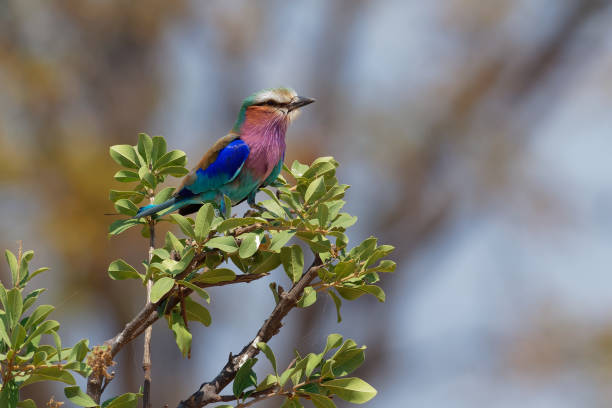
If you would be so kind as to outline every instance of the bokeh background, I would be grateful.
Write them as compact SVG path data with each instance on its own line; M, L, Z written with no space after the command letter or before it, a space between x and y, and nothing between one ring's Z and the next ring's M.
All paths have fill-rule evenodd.
M170 147L185 150L191 163L231 127L242 98L261 88L286 85L317 99L289 130L287 160L308 162L320 155L333 155L340 161L339 180L352 185L347 195L347 209L361 220L348 234L354 243L372 234L396 247L397 272L382 281L389 300L384 304L364 298L343 306L344 321L337 325L332 301L323 297L312 309L293 311L280 334L271 343L282 366L291 359L293 345L303 352L322 349L327 332L341 333L369 346L365 364L358 373L380 391L368 407L603 407L612 405L612 2L604 0L268 1L240 1L0 0L0 247L16 250L18 240L36 250L35 265L53 267L38 283L49 288L43 300L58 305L56 313L66 345L86 336L96 345L115 334L144 303L143 289L136 283L111 282L106 273L107 263L121 256L135 265L146 256L146 241L134 231L109 240L106 235L112 209L107 190L119 187L112 177L117 168L108 156L109 144L135 143L138 131L166 136ZM175 404L217 373L231 351L236 352L250 339L274 304L266 284L285 279L282 272L254 284L211 290L213 326L196 330L191 360L183 360L162 321L153 326L153 398L157 407ZM142 338L118 355L117 377L104 395L137 390L141 382ZM36 385L26 392L42 406L53 395L62 400L62 388Z

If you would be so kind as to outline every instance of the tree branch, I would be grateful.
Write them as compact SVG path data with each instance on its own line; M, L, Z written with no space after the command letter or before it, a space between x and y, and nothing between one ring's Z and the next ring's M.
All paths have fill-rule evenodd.
M223 399L218 393L233 380L241 366L248 360L258 354L260 351L256 344L260 342L268 342L273 336L277 334L282 326L282 320L296 304L302 295L304 290L312 281L317 275L318 270L323 266L320 259L317 255L315 260L306 273L302 275L299 281L294 284L290 290L281 294L280 299L278 303L270 315L259 329L254 339L245 346L238 355L234 356L230 355L229 360L218 375L211 381L201 385L199 389L186 400L180 402L177 408L200 408L210 403L218 402Z
M137 314L131 321L127 323L123 330L112 338L107 340L105 344L109 346L112 358L127 344L135 339L139 336L149 327L161 317L156 308L168 298L168 310L175 306L179 301L175 290L156 303L152 303L148 302ZM269 275L269 273L263 273L261 274L251 274L237 275L235 280L212 283L197 282L196 285L203 288L222 286L240 283L249 283ZM94 374L88 376L87 389L87 394L99 404L102 392L102 377ZM203 253L196 256L189 267L186 270L190 273L200 268L206 257L207 253ZM187 289L182 292L187 296L193 291Z

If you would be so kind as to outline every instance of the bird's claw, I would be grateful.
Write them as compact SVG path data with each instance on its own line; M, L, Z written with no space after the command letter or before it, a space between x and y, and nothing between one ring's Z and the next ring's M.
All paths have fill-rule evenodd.
M262 214L254 209L250 209L245 212L244 217L256 217L261 215Z

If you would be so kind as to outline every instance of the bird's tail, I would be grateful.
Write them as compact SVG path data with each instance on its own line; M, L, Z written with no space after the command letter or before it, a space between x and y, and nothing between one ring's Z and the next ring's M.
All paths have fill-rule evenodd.
M170 209L170 210L165 212L167 213L171 212L186 205L190 203L190 200L182 198L177 197L173 197L163 203L156 205L148 205L140 208L137 214L132 218L136 218L135 219L152 215L157 214L163 210Z

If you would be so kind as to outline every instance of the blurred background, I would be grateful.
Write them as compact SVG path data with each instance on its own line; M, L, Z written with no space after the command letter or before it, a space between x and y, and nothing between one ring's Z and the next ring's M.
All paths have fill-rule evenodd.
M343 305L343 322L337 325L332 300L324 297L310 309L292 311L282 332L271 343L282 366L288 365L294 346L305 353L322 349L327 333L338 332L368 346L366 364L357 372L380 391L367 407L604 407L612 404L612 2L601 0L306 1L166 1L0 0L0 247L16 251L18 239L37 253L33 265L53 268L37 283L48 288L43 301L59 306L52 317L62 322L63 341L69 345L86 336L96 345L117 333L144 302L144 289L135 282L112 282L105 272L110 261L121 257L136 265L146 256L146 242L136 230L108 240L109 189L122 187L111 178L118 166L108 157L109 144L135 143L138 131L165 136L171 148L183 149L193 164L215 140L231 128L242 99L258 89L282 85L294 87L302 95L318 98L289 129L287 161L309 162L320 155L334 155L340 162L339 181L350 184L347 209L361 220L348 234L353 245L371 234L396 247L397 272L383 279L388 301L384 304L365 298ZM211 290L213 326L196 328L191 360L183 360L163 322L153 326L153 399L157 407L174 406L219 372L230 351L237 352L254 334L274 305L267 284L274 280L288 284L281 272L253 284ZM117 376L104 395L137 390L141 383L142 342L141 338L118 355ZM42 407L52 394L62 401L62 387L34 385L27 391ZM258 407L280 406L278 399ZM2 262L0 274L6 280L7 268Z

